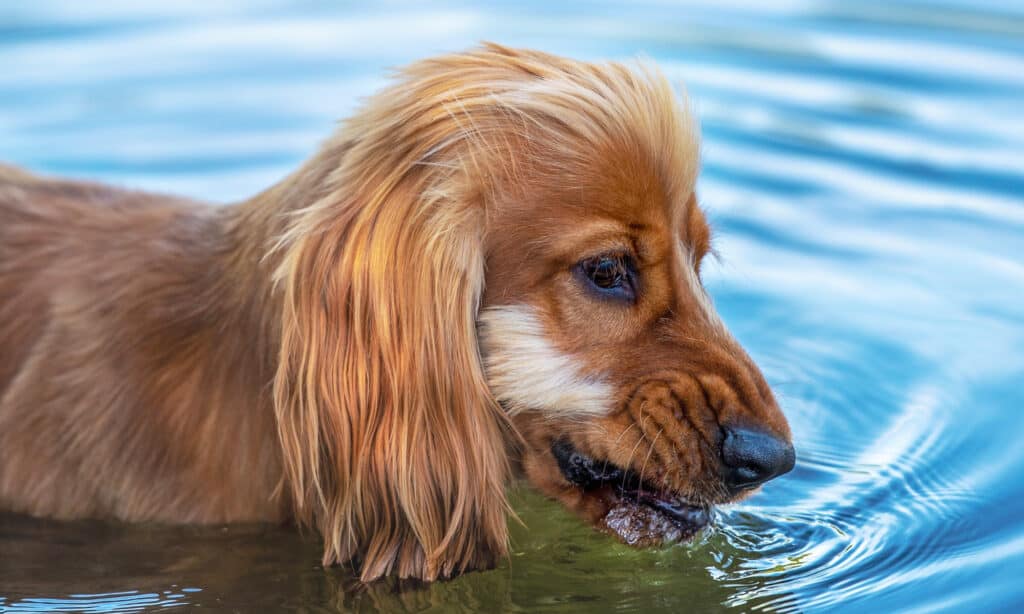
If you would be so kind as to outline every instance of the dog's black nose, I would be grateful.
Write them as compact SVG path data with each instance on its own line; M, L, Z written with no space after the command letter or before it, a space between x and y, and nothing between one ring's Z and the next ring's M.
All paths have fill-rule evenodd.
M761 430L742 428L726 428L722 448L722 459L724 466L723 480L727 488L733 493L753 488L769 480L789 472L793 468L795 461L795 450L791 443L779 437Z

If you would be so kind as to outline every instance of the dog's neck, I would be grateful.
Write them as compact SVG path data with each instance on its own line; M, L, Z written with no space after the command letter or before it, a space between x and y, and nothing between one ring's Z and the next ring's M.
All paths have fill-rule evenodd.
M210 250L204 257L207 266L216 273L208 291L220 301L220 306L209 305L219 313L208 314L219 326L237 330L253 341L252 350L263 364L260 370L266 377L267 387L276 367L280 336L281 300L280 285L275 277L283 255L280 242L297 213L337 188L331 185L331 175L340 166L346 145L339 142L329 142L297 170L265 190L244 201L211 209L211 219L216 239L208 243Z
M331 176L340 166L349 143L336 139L327 143L297 170L270 187L248 199L226 207L223 228L231 248L232 259L262 278L261 291L271 291L273 277L282 255L279 242L293 220L295 213L311 205L338 188L332 184Z
M204 521L219 521L224 518L271 518L287 516L290 506L287 489L279 490L282 470L271 391L281 348L283 285L274 279L284 253L277 245L298 211L308 206L324 193L331 168L338 165L324 149L300 169L259 194L236 204L180 208L181 217L152 242L161 255L154 260L175 273L173 283L160 283L139 292L147 305L138 312L160 314L142 324L139 331L122 331L129 339L152 338L154 413L167 417L173 446L184 448L175 454L191 459L200 475L218 475L225 496L186 513ZM152 439L162 441L166 434L154 434Z

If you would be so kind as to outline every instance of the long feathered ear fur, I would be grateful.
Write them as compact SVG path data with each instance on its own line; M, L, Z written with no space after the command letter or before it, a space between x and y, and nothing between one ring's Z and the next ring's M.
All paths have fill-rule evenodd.
M475 323L483 282L483 230L485 218L477 155L469 143L464 101L487 97L444 82L446 71L421 63L405 73L404 80L370 101L300 174L324 176L315 203L299 211L281 243L283 255L277 278L284 291L281 351L274 392L287 487L299 522L314 526L324 535L324 564L355 561L365 582L390 574L432 580L491 565L507 551L507 505L504 489L509 471L504 442L504 417L488 389L479 355Z

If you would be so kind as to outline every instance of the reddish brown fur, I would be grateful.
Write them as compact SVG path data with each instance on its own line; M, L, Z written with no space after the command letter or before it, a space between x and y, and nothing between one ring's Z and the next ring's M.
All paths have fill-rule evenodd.
M757 368L706 308L706 298L690 277L709 248L709 231L693 194L697 137L666 83L652 71L490 47L418 63L345 125L310 161L281 183L243 203L221 207L84 183L41 178L0 166L0 508L62 518L107 516L131 521L216 522L295 519L322 532L327 563L358 560L364 581L390 574L431 580L494 564L507 550L505 486L511 457L536 486L596 522L604 511L601 501L582 496L560 477L549 451L552 440L568 436L582 449L636 470L697 501L725 501L715 478L719 425L746 421L788 438L788 427ZM540 318L548 343L587 375L608 383L610 411L586 418L538 409L506 417L491 392L478 345L476 321L482 310L525 304ZM643 277L641 297L632 308L593 301L570 274L576 261L611 247L634 251Z

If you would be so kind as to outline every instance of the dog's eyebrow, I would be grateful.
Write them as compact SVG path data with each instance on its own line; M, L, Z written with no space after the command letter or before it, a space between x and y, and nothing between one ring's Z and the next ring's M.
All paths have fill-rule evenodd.
M586 245L619 243L628 246L630 233L628 230L634 226L613 218L603 218L599 219L582 221L574 227L567 229L559 238Z

